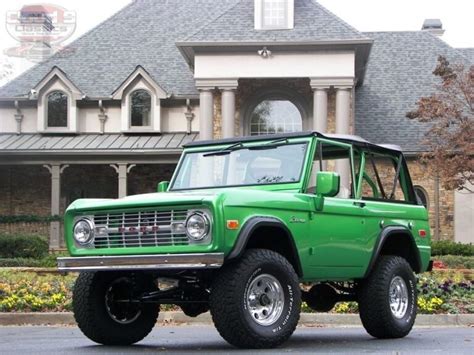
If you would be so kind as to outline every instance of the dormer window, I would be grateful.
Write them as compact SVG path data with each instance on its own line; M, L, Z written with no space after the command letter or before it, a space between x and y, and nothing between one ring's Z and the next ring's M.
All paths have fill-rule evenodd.
M260 30L268 30L289 29L293 28L294 6L294 0L255 0L255 29Z
M130 119L131 127L151 127L151 96L149 92L142 89L133 91L130 95L131 105Z
M47 128L66 128L68 125L68 96L64 92L60 91L53 91L47 95L47 108L46 106L47 114Z

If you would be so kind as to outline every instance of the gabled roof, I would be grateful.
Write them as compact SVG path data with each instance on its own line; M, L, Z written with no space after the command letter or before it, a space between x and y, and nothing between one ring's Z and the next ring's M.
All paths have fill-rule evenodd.
M153 87L158 98L166 98L169 94L158 85L158 84L142 66L138 65L136 68L113 93L112 96L115 99L121 99L124 92L133 84L135 80L141 79Z
M34 91L38 92L42 89L52 81L58 79L64 83L71 91L78 98L82 93L80 89L69 79L66 73L56 66L54 66L48 74L38 83L32 88Z
M243 42L247 41L251 42L272 41L278 42L291 41L320 41L353 40L367 39L366 36L349 25L314 0L295 0L294 21L294 29L290 30L254 30L254 0L240 0L233 6L216 18L206 23L191 35L184 39L185 42L222 42L226 41L235 42Z
M451 47L439 38L427 31L409 31L405 32L371 32L365 34L375 40L373 45L367 68L364 84L356 90L356 107L355 133L376 144L390 143L398 145L408 152L417 152L423 150L421 142L428 128L428 124L406 118L406 113L414 109L416 103L420 97L429 95L435 91L438 80L432 73L436 66L439 54L445 56L452 62L469 64L466 58L458 50Z
M223 1L207 0L192 1L172 0L134 0L131 4L72 43L67 48L29 70L0 89L0 98L26 97L34 85L39 82L55 67L60 68L81 91L85 95L91 98L109 98L139 65L145 68L150 77L168 94L178 96L190 96L197 95L193 75L186 62L176 46L176 42L187 38L191 40L260 41L311 41L356 40L367 39L365 36L325 9L314 0L295 0L295 28L291 30L269 31L254 31L253 0L227 0Z
M184 96L197 94L192 73L176 46L175 41L179 38L185 38L203 24L214 18L235 4L238 0L220 1L218 6L214 0L185 1L181 0L134 0L131 4L72 43L65 49L27 71L0 89L0 98L25 97L35 85L43 79L54 66L61 68L75 85L88 97L99 98L108 98L134 70L139 65L143 66L149 74L167 93Z

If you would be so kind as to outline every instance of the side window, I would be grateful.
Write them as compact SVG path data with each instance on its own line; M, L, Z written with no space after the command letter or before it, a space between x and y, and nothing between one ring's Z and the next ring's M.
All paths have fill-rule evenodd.
M362 198L398 201L407 201L406 195L402 187L400 176L402 168L400 159L393 156L383 155L378 154L366 153L366 157L364 173L362 184Z
M341 187L339 193L336 197L341 198L353 198L354 194L354 190L352 184L351 154L350 148L340 146L329 143L319 143L317 147L315 156L313 162L312 171L309 184L308 183L307 193L315 193L316 187L316 176L318 171L339 172L339 167L345 167L349 174L348 176L341 176Z

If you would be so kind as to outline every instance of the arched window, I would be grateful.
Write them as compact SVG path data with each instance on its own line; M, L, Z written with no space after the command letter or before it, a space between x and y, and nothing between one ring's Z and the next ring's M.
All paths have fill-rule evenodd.
M130 96L131 104L131 113L130 122L132 127L145 127L151 125L151 96L148 91L141 89L132 92Z
M47 123L48 127L68 127L68 96L64 92L60 91L54 91L49 93L47 97Z
M297 107L290 100L263 100L254 109L250 117L250 135L272 134L276 133L295 132L303 130L303 121L301 113Z
M414 186L415 193L417 197L425 207L426 208L428 209L429 207L429 200L427 191L422 187L420 186Z

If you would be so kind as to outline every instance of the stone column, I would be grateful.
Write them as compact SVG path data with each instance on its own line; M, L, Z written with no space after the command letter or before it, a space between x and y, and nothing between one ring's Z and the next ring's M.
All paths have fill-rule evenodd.
M199 140L212 140L213 136L213 112L214 108L213 91L209 88L200 88L200 115L199 119L200 133Z
M136 164L131 164L129 165L125 163L121 163L117 164L111 164L110 166L117 172L118 176L118 198L122 198L126 196L127 196L127 178L128 174L135 165Z
M317 87L313 89L313 130L322 133L327 133L328 121L327 122L328 106L328 101L327 88L323 87Z
M350 120L351 98L351 87L338 87L336 93L336 134L350 134ZM336 171L340 174L341 180L341 187L339 197L349 197L350 193L350 185L351 179L350 162L346 160L338 160L336 163Z
M51 216L59 216L60 214L61 181L61 174L69 165L52 164L43 166L51 173ZM49 248L52 250L56 250L60 248L61 228L61 221L52 221L50 224L50 231Z
M235 88L231 87L227 87L222 89L222 138L231 138L235 136Z

